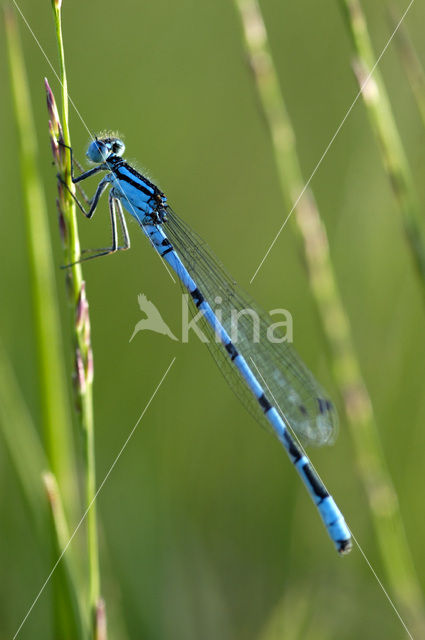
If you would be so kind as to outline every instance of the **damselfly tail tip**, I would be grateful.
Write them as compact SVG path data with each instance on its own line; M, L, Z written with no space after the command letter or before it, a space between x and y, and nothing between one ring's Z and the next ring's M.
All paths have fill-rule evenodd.
M352 541L351 536L350 538L343 540L338 541L338 545L337 549L339 554L342 555L346 555L351 551L352 547Z

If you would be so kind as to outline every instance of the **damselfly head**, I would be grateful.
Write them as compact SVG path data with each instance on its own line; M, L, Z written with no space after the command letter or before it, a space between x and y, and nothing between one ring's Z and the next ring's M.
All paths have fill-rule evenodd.
M87 158L95 163L101 163L107 161L111 155L115 155L122 156L125 150L125 144L118 138L111 138L97 138L90 144L86 153Z

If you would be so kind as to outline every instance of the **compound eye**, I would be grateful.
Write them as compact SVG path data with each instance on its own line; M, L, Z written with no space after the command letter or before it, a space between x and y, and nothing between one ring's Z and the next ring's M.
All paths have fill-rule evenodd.
M107 160L111 152L110 146L106 144L101 140L94 140L89 146L86 154L89 159L90 160L95 163L101 163Z

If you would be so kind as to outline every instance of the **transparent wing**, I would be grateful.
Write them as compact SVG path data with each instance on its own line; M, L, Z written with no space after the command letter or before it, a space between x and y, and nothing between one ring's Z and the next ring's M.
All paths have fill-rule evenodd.
M206 244L171 208L167 206L167 219L164 223L164 229L183 263L189 272L207 301L216 312L224 327L235 343L237 349L252 367L269 398L273 401L287 424L306 445L317 445L332 444L337 433L338 421L336 410L324 391L304 364L292 346L286 342L274 342L270 340L270 329L274 319L262 310L228 275ZM236 394L261 425L272 431L263 412L247 388L241 376L233 365L222 345L216 341L214 332L205 320L198 323L209 339L208 347L227 381ZM273 328L273 335L278 336L278 329ZM199 311L194 307L194 314Z

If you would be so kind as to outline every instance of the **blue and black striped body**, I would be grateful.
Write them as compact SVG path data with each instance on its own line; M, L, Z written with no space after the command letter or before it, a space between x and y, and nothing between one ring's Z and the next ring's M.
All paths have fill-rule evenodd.
M115 198L121 201L124 208L141 223L145 216L161 223L165 212L166 202L166 197L157 187L119 156L113 156L107 159L110 170L110 180L112 184L112 193Z
M197 309L202 312L205 319L220 339L228 358L237 369L254 397L265 417L270 424L274 432L285 448L292 462L300 475L319 511L326 527L339 552L344 553L351 549L351 536L343 517L338 508L314 470L310 462L293 438L273 402L267 395L257 377L243 355L235 346L201 291L186 269L160 225L142 224L142 229L149 238L158 252L174 270L190 294Z
M256 374L252 365L245 357L242 349L233 343L228 333L214 312L201 286L191 276L178 251L167 234L168 208L166 197L156 186L119 157L111 157L107 159L110 167L114 195L131 215L137 219L142 229L160 255L169 264L189 293L196 308L203 313L203 317L221 343L229 363L236 368L263 415L284 447L302 479L319 511L326 528L340 553L347 553L351 548L351 536L343 517L336 504L317 475L308 458L292 436L282 416ZM318 415L325 414L330 407L330 402L320 396L316 398ZM300 404L300 414L307 410ZM175 218L175 214L169 209L170 214Z
M129 248L130 243L122 206L134 217L160 256L168 263L190 295L196 315L200 313L203 326L209 338L208 346L231 387L260 424L272 431L283 445L317 507L330 536L339 552L346 553L352 548L350 532L339 509L321 481L298 441L318 445L331 443L337 429L337 416L332 404L325 393L290 345L270 340L271 318L240 290L207 248L204 242L171 209L164 194L157 187L122 158L126 146L119 138L109 136L92 140L86 155L97 166L72 179L75 184L103 170L106 174L97 187L87 212L76 198L79 208L91 219L104 189L111 187L109 200L113 239L112 246L83 260ZM248 309L258 320L258 341L250 335L251 326L245 315ZM123 246L118 246L116 216L119 216L124 238ZM236 312L238 332L234 338L234 311ZM223 305L219 312L213 308L219 299Z

